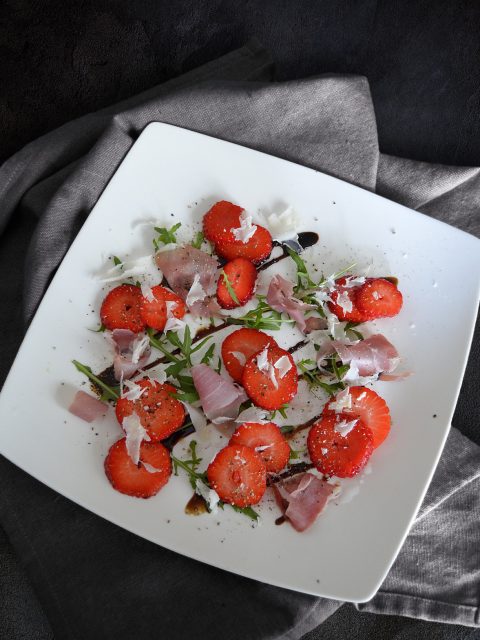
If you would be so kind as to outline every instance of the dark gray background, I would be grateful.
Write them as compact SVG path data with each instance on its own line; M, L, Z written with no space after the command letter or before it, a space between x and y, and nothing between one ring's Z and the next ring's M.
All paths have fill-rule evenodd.
M480 165L480 2L429 0L417 2L322 0L259 1L221 0L206 2L187 0L172 3L159 0L88 0L83 2L42 0L4 0L0 5L0 162L30 140L72 118L107 105L177 75L245 43L253 36L269 49L277 63L277 79L287 79L333 71L365 74L370 81L378 124L381 152L423 160L451 164ZM7 579L0 580L0 638L45 640L53 636L20 565L9 550L8 542L0 529L0 575ZM357 613L351 606L345 606L308 638L351 638L353 628L356 638L390 638L467 639L480 638L478 630L419 622L393 617ZM479 342L477 337L453 423L480 443L478 390L474 389L469 373L479 361ZM1 241L0 250L17 252L28 239L18 236L19 221L14 219ZM16 343L2 347L3 365L14 357ZM19 322L19 314L6 322Z

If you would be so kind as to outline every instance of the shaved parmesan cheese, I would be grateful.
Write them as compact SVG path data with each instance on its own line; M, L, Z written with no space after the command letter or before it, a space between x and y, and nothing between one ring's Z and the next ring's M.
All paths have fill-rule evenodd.
M276 379L275 370L273 365L269 362L268 357L268 346L267 344L260 354L257 355L256 360L258 369L266 374L270 379L272 383L277 390L278 387L278 383Z
M322 455L326 455L328 452L328 448L322 447L321 450Z
M240 241L243 243L247 243L253 236L257 230L257 226L253 225L253 221L252 216L243 210L240 216L240 228L232 228L231 230L235 238L235 240Z
M173 313L174 310L177 306L177 302L173 301L166 301L166 309L167 321L164 328L164 332L171 331L182 332L186 326L186 322L176 317Z
M352 405L352 397L348 388L339 392L337 395L335 400L329 403L329 409L333 410L337 413L342 413L346 409L351 409Z
M102 282L109 283L123 280L130 277L140 276L144 276L147 274L154 275L156 280L161 280L162 275L155 263L152 255L149 255L125 261L112 267L102 274L99 274L98 279Z
M285 240L296 236L296 231L299 227L299 219L297 214L291 206L288 206L284 211L279 214L273 213L267 216L267 226L272 236L276 240Z
M244 423L249 422L263 424L269 421L265 419L269 413L265 410L253 406L248 408L241 412L235 420L236 423Z
M150 342L149 343L149 338L146 334L142 336L138 336L134 341L132 345L132 363L137 364L142 356L149 346Z
M358 422L358 419L354 419L350 421L343 420L335 425L334 430L335 432L339 433L342 437L346 437L352 430Z
M353 304L347 292L343 291L337 294L336 304L342 308L345 313L350 313L353 308Z
M183 403L190 417L192 424L197 432L201 431L205 428L207 424L207 420L204 412L188 403L184 402Z
M278 370L280 379L282 379L286 374L292 367L292 365L290 359L286 356L282 356L275 362L274 367Z
M230 352L238 361L241 366L244 366L246 363L246 357L244 353L236 351L231 351L233 352Z
M141 463L146 470L147 471L150 473L156 473L162 471L147 463L141 460Z
M220 498L217 492L209 487L203 482L197 479L195 486L195 492L202 497L203 497L207 504L209 512L215 514L218 509L218 505Z
M186 298L186 303L188 307L192 306L196 302L204 300L207 294L200 282L200 274L196 273L193 282L189 291Z
M138 413L134 412L122 420L122 427L126 435L126 448L129 455L135 465L138 465L140 454L140 446L143 441L150 441L150 437L145 429L142 425L139 418Z
M133 381L127 379L121 381L120 385L121 391L121 397L131 401L135 401L139 399L143 394L147 390L146 387L142 387ZM125 386L129 391L123 391Z
M153 293L152 289L148 284L143 282L142 284L141 282L141 291L144 298L151 302L155 300L155 297Z

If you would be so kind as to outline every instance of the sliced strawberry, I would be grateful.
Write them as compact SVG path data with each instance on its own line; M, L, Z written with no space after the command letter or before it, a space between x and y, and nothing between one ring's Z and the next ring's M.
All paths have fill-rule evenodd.
M229 445L243 445L258 452L265 465L267 472L278 473L287 465L290 455L290 446L276 423L264 423L244 423L237 428L229 441Z
M100 313L101 320L104 326L109 330L120 329L127 329L137 333L144 331L145 325L141 317L140 308L142 297L140 287L125 284L118 286L108 293L102 303Z
M347 434L341 436L341 427L352 420L352 416L348 414L330 412L323 415L310 429L307 440L307 444L310 457L316 468L325 475L341 477L354 477L365 465L373 450L373 433L360 419Z
M383 278L377 278L373 279L368 279L359 289L356 295L356 305L359 311L371 319L386 317L392 317L398 314L403 304L403 296L395 284Z
M217 285L217 298L220 306L226 309L232 309L243 305L251 299L254 293L257 274L255 266L248 260L244 258L237 258L224 265L223 272L220 276ZM228 283L233 291L235 298L233 298L229 290Z
M105 472L114 489L121 493L140 498L148 498L154 496L169 480L171 473L171 460L168 450L160 443L154 443L142 442L140 449L140 461L138 466L134 464L127 451L125 437L113 443L105 460ZM148 464L150 471L142 463Z
M228 503L242 508L259 502L266 490L266 468L260 455L248 447L240 445L228 446L219 451L207 469L207 475L210 486L217 492L221 500Z
M205 237L213 243L222 242L232 242L236 240L231 230L233 228L238 228L240 225L240 215L243 210L241 207L227 201L219 201L204 215L203 222L203 229Z
M183 318L186 312L186 307L183 300L170 290L159 285L152 287L152 293L155 299L151 301L143 296L140 309L142 321L148 326L159 331L164 329L167 319L167 302L171 302L176 303L171 306L171 314L178 318Z
M275 339L261 331L250 328L242 328L235 331L226 337L222 344L221 353L225 367L232 378L237 382L242 382L242 377L245 364L248 359L254 354L260 351L268 344L276 345Z
M248 395L256 405L268 410L275 410L287 403L297 394L298 376L296 367L292 357L288 352L275 345L267 345L267 363L265 369L260 369L257 361L263 352L257 353L248 359L243 371L242 383ZM275 365L284 356L290 361L291 367L282 377Z
M135 411L139 417L142 425L146 430L152 442L162 440L178 429L183 424L185 417L185 409L180 401L171 395L177 392L176 388L169 384L161 384L152 380L144 379L136 383L141 387L146 389L139 399L134 401L121 398L117 401L115 410L118 421L122 426L123 419Z
M255 264L259 264L269 256L272 250L273 242L270 232L265 228L259 225L256 225L257 228L253 236L245 243L241 241L237 240L230 241L222 240L217 241L215 245L215 251L221 257L227 260L232 260L238 257L243 257L249 260Z
M331 312L336 315L340 321L355 322L364 322L369 320L369 316L361 311L357 306L356 297L359 287L344 287L348 276L337 279L335 282L336 288L330 295L332 302L328 302L328 306ZM352 305L352 309L348 312L341 306L337 302L340 295L343 297L347 296Z
M391 419L389 409L385 401L376 392L369 388L357 386L359 387L351 387L349 391L351 398L351 408L342 410L343 413L353 417L357 417L373 432L373 447L376 448L386 439L391 427ZM324 413L329 412L330 402L325 406Z

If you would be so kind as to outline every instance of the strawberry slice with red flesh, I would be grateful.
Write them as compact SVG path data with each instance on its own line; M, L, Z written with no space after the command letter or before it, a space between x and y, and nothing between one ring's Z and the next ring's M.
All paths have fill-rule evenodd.
M237 258L225 264L223 268L223 272L220 276L217 285L217 299L221 307L225 309L231 309L242 306L253 297L257 275L256 269L252 262L244 258ZM229 288L229 284L233 292L233 296Z
M383 278L368 279L358 290L356 294L356 305L358 310L365 315L372 319L387 317L392 317L398 314L402 307L403 301L403 296L395 284Z
M213 243L222 242L235 242L235 237L230 229L240 227L240 215L243 211L242 207L227 201L219 201L204 215L203 222L203 231L206 238Z
M243 371L242 383L246 392L255 405L268 410L275 410L287 403L296 395L298 386L298 374L293 358L288 352L275 345L268 345L267 352L267 367L260 369L257 361L262 352L255 354L248 359ZM284 356L289 360L291 367L281 378L279 370L274 366Z
M373 432L373 447L376 448L383 442L390 432L391 424L391 418L388 406L385 401L376 392L369 388L357 386L359 387L351 387L349 391L351 398L351 408L341 410L343 414L353 417L357 417ZM325 406L324 413L330 412L330 402Z
M279 427L274 423L244 423L237 428L233 434L229 442L230 445L244 445L256 451L262 459L266 467L267 472L278 473L287 465L290 455L290 447Z
M222 343L221 352L223 362L230 376L237 382L241 383L244 367L249 358L263 349L268 344L276 345L275 339L261 331L250 328L241 328L228 335Z
M127 451L125 437L112 444L104 463L106 475L114 489L129 496L140 498L149 498L157 494L162 487L167 483L171 475L171 460L168 450L160 443L154 443L142 442L140 449L140 460L138 465L134 464ZM148 465L148 471L144 464Z
M141 317L140 308L142 300L142 296L140 288L134 285L125 285L118 286L108 293L102 303L100 311L101 321L106 328L110 330L119 329L127 329L137 334L145 329L145 324Z
M123 419L134 412L139 416L141 424L146 430L152 442L162 440L170 435L183 424L185 417L185 409L181 402L172 396L178 391L171 384L161 384L152 380L144 379L137 382L140 387L146 389L139 399L133 401L121 397L117 402L115 410L118 421L122 425Z
M370 319L369 315L365 313L358 308L356 298L359 287L345 287L348 276L337 279L335 282L336 288L330 295L332 302L328 302L328 306L330 310L340 321L353 322L364 322ZM345 297L346 296L352 305L352 309L346 312L345 308L337 303L339 296Z
M229 445L218 452L214 459L207 468L207 476L210 486L217 492L221 500L228 503L242 508L259 503L266 489L266 468L260 455L252 449L242 445Z
M352 428L351 422L354 416L347 414L330 412L323 415L310 429L307 440L307 445L310 457L317 470L328 476L347 477L353 477L365 466L373 450L373 433L359 418ZM346 429L342 430L343 425Z
M183 300L173 292L159 285L152 287L152 293L155 299L150 301L146 297L142 297L140 309L141 317L144 323L148 326L159 331L163 330L167 321L167 302L172 302L176 304L171 306L171 314L177 318L183 318L186 312L186 307Z
M239 240L228 241L223 239L215 242L215 251L221 257L227 260L232 260L238 257L243 257L256 264L260 263L270 256L273 244L272 236L268 230L260 225L256 225L256 230L252 237L246 242Z

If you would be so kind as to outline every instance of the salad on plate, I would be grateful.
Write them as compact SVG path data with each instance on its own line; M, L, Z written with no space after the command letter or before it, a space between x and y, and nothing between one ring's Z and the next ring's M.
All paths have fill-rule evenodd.
M394 317L401 311L403 298L395 278L382 274L374 276L350 265L333 274L323 274L316 264L318 235L307 230L300 233L293 209L265 217L262 225L240 206L220 200L203 215L202 228L181 242L181 222L169 227L154 226L154 254L132 262L113 256L113 264L103 278L107 291L100 308L100 328L111 355L111 365L99 373L74 359L74 366L89 379L93 394L78 390L69 411L89 422L114 409L120 435L105 457L105 474L113 489L135 498L152 498L176 475L190 482L194 495L186 507L186 513L211 513L228 506L256 521L264 496L274 496L279 513L277 523L288 522L299 532L308 529L331 500L338 498L344 482L366 471L370 458L389 435L392 422L388 405L371 386L377 381L399 381L408 374L397 371L401 359L393 344L370 323L377 319ZM188 458L178 453L179 444L188 442Z

